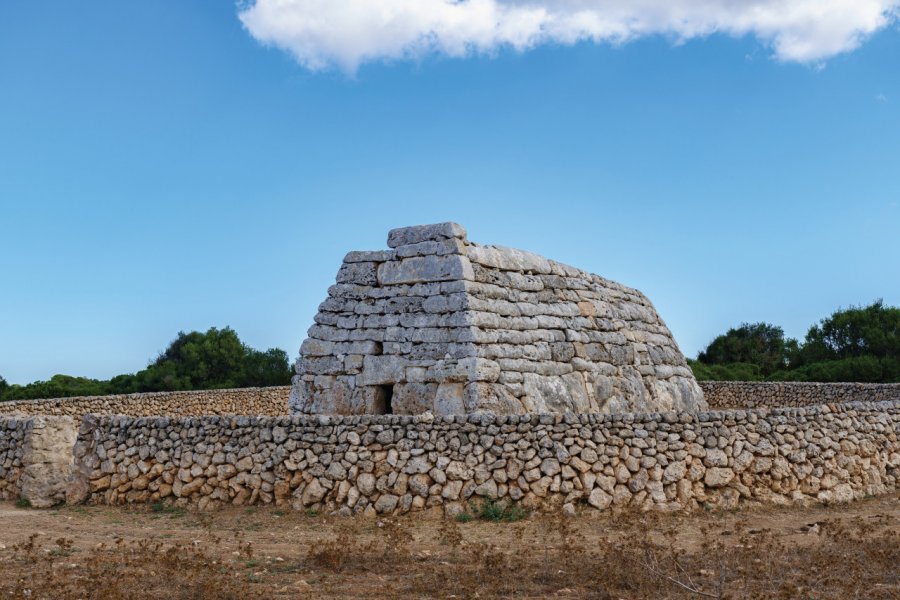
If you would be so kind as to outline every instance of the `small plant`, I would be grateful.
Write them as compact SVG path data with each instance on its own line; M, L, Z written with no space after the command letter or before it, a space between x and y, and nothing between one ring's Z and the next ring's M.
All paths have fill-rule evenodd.
M466 512L462 512L457 514L455 518L456 521L462 523L467 523L472 521L474 517L470 513Z
M55 541L57 547L50 550L49 555L57 557L68 557L79 550L73 546L73 540L66 538L60 538Z
M16 500L15 505L16 507L24 509L31 508L32 506L31 502L27 498L21 497Z
M486 499L482 504L479 510L478 514L481 519L496 523L505 522L514 522L523 519L527 514L524 508L515 504L499 503L491 499Z

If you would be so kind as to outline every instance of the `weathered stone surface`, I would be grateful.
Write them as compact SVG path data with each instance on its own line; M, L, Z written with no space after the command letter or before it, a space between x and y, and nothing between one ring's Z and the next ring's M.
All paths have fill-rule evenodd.
M706 470L704 478L704 482L708 487L713 488L723 487L732 481L735 475L731 469L720 467L714 467Z
M610 506L613 500L613 497L600 488L595 488L590 494L588 498L588 503L592 506L600 510L604 510Z
M460 225L450 222L436 224L412 226L394 229L389 232L387 244L390 248L393 248L430 241L440 241L455 238L464 240L466 237L466 232Z
M446 255L436 256L431 255L406 258L401 260L382 263L377 268L377 283L382 286L404 284L465 280L473 280L474 276L469 260L463 255Z
M74 473L74 462L72 450L77 438L77 430L72 419L68 417L39 417L32 420L25 442L23 468L21 478L21 497L27 500L34 508L47 508L65 502L69 485Z
M349 253L302 346L289 402L293 414L431 413L441 415L492 412L496 414L668 411L694 412L706 408L701 391L665 324L641 292L524 251L496 246L480 246L467 240L463 228L451 222L392 230L389 235L390 252Z

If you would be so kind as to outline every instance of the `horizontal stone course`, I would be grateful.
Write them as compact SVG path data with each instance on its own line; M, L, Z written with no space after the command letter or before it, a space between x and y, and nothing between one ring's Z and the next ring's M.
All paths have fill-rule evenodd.
M290 386L275 387L159 392L30 400L0 402L0 414L27 416L33 415L70 416L80 419L84 414L118 414L135 416L156 415L209 415L232 414L280 415L287 414L287 402L290 392Z
M161 392L0 402L0 415L65 415L80 419L85 414L119 414L133 416L251 414L275 416L288 414L287 400L291 389L289 385L276 387ZM711 408L718 409L806 406L827 403L900 399L900 384L704 381L699 383ZM554 345L568 342L549 342L545 345L498 345L479 359L502 360L516 360L529 353L529 360L516 366L523 372L508 371L503 378L504 382L521 382L529 369L542 370L541 360L550 358L551 353L559 351ZM308 340L308 355L330 354L336 343ZM465 359L467 347L461 345L456 353L452 345L441 344L428 359L436 357L439 350L450 350L454 359ZM351 353L369 348L373 341L343 342L347 347L338 347L342 352ZM312 344L328 344L327 348L313 351ZM584 344L586 354L594 351L593 343ZM418 345L418 352L428 352L428 345ZM567 372L578 369L576 357ZM684 374L683 368L675 368L676 374ZM423 364L433 365L435 360L427 360Z
M807 406L826 403L862 401L879 401L900 399L900 384L856 383L777 382L703 381L699 384L710 407L727 409L732 408L778 407Z

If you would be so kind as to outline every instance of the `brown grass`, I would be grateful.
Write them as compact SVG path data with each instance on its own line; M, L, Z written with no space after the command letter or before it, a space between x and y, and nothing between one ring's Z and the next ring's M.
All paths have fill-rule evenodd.
M892 598L900 597L900 498L896 495L836 509L819 507L687 515L630 514L613 517L587 514L572 518L556 515L535 515L514 523L469 522L417 517L382 519L335 519L263 509L236 510L210 514L156 513L149 510L93 508L42 512L0 508L5 521L18 528L33 522L43 534L5 531L0 539L24 538L0 551L0 597L39 599L210 598L513 598Z

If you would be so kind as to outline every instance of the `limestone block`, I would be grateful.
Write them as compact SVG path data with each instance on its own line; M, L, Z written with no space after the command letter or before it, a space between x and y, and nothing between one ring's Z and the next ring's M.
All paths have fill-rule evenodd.
M465 383L441 383L437 388L434 401L434 409L433 411L435 415L456 415L465 413L464 402L464 397Z
M391 404L393 414L414 415L421 414L434 409L436 396L438 385L435 383L404 383L406 384L395 385Z
M383 251L354 251L348 252L343 261L344 263L381 262L385 262L394 258L396 254L392 251Z
M460 239L464 240L466 237L466 232L463 227L455 223L449 222L435 224L406 227L394 229L389 232L387 243L388 247L393 248L429 241L441 241L447 239Z
M405 375L408 364L407 360L401 356L389 355L378 356L374 355L364 356L363 371L356 377L357 385L364 386L381 385L399 383L405 381Z
M466 244L464 240L456 238L437 241L428 241L412 244L399 246L395 248L395 256L398 258L404 258L416 256L458 254L466 254Z
M468 413L482 411L490 412L500 415L506 415L521 414L525 411L522 403L503 385L484 382L472 382L465 385L463 401L464 410Z
M376 285L378 281L377 276L377 268L379 263L369 262L344 263L338 272L337 279L337 283L345 283L369 286Z
M501 370L499 364L494 361L482 358L469 357L454 361L450 360L440 360L427 370L426 376L430 381L451 382L469 382L478 381L493 382L498 380Z
M551 273L551 268L548 260L530 252L499 246L483 246L472 244L468 250L468 255L471 261L483 266L508 271L515 271L523 273L536 273L547 274Z
M25 437L22 463L23 467L21 479L21 497L29 501L34 508L48 508L65 501L68 486L73 483L71 479L75 473L73 450L77 437L77 429L72 418L67 416L39 417L33 419Z
M381 286L427 282L436 282L452 280L473 280L474 276L469 258L459 255L447 255L443 256L420 256L382 263L377 267L377 283Z
M300 353L305 356L327 356L331 355L334 349L335 343L328 341L320 340L313 338L307 338L301 346Z

